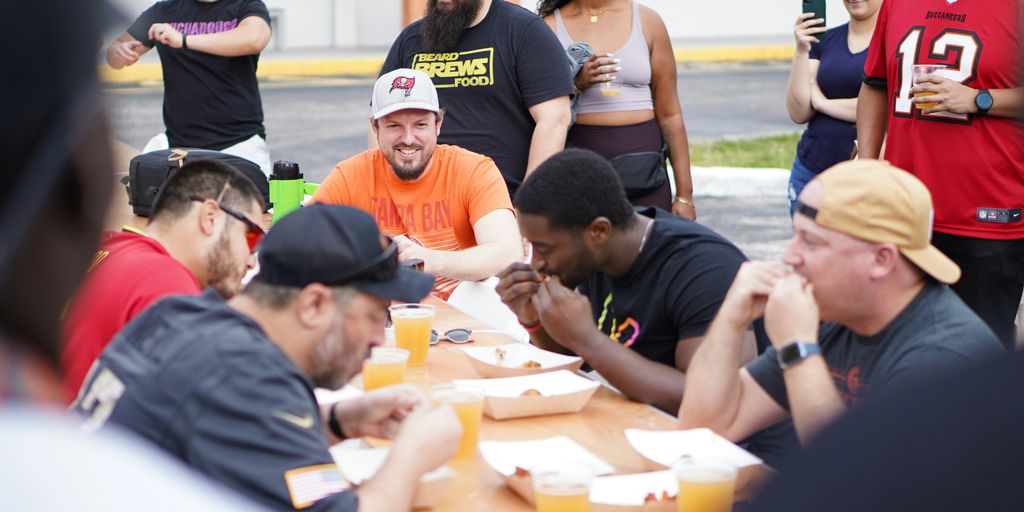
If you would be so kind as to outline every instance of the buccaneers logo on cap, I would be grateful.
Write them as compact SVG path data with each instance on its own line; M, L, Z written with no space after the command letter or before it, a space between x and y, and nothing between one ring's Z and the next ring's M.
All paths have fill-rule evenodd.
M415 84L415 77L409 77L399 76L394 79L391 86L389 93L397 89L404 90L404 94L407 98L410 95L411 91Z

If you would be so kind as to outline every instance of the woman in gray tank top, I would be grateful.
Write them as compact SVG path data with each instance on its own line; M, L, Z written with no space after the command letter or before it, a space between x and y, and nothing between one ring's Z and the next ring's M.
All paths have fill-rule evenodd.
M594 55L584 63L575 78L580 110L567 138L568 145L590 149L613 161L626 184L627 194L634 205L657 206L691 220L697 219L693 202L687 137L676 88L676 65L667 29L657 13L633 0L540 0L538 11L566 49L575 43L586 42L593 48ZM676 193L673 199L665 171L643 183L644 187L631 188L620 159L614 158L629 154L649 154L662 152L665 147L672 164Z

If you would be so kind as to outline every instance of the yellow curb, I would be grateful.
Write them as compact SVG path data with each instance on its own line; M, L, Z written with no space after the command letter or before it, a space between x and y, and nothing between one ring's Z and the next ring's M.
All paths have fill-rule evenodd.
M744 62L775 61L791 60L794 53L793 45L769 45L771 46L753 47L718 48L694 49L674 49L674 55L677 63Z
M384 61L384 57L369 57L363 58L329 59L297 61L270 61L260 62L256 75L261 78L278 77L314 77L337 76L375 76L379 73Z
M350 58L301 60L264 60L260 62L256 75L261 78L297 77L358 76L377 76L383 63L383 57ZM674 54L677 63L694 63L779 61L792 59L794 49L791 45L772 45L774 46L692 49L675 49ZM99 72L102 82L118 84L162 81L162 69L159 63L135 64L120 70L115 70L107 66L100 66Z
M365 58L349 58L306 60L267 60L259 63L257 74L258 78L287 77L363 76L377 76L383 64L384 57L369 57ZM162 81L162 69L159 63L138 64L118 70L105 66L99 68L100 77L103 82L117 84Z

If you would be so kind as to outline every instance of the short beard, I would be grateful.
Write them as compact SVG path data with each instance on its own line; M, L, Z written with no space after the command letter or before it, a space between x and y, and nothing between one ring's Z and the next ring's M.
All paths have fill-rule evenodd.
M363 362L369 355L369 347L365 354L351 354L343 330L344 321L340 314L333 323L327 336L314 347L312 358L313 371L309 377L316 387L335 390L344 386L361 370Z
M238 274L238 265L233 261L228 229L225 229L220 238L206 258L207 267L208 285L213 288L224 298L230 298L239 292L241 285L241 278Z
M401 180L409 182L419 179L424 173L427 168L432 162L433 152L436 148L436 144L422 164L416 167L399 166L399 151L396 146L392 146L390 154L382 152L390 167L395 176ZM417 144L416 148L422 152L426 150L426 147ZM378 145L381 141L378 137Z
M581 239L576 241L579 252L576 265L565 275L559 275L560 280L564 286L572 290L577 288L585 282L597 269L597 262L595 256L587 250Z
M439 9L437 0L430 0L426 15L421 26L421 32L424 51L431 53L438 53L448 51L454 48L463 34L478 13L481 6L482 0L455 0L450 9L446 10Z
M389 162L394 173L400 180L410 182L419 179L423 174L428 164L429 166L429 161L423 165L415 169L404 169L400 168L393 162Z
M344 349L341 344L330 338L326 338L315 346L313 355L315 368L314 372L310 377L315 387L334 390L339 389L347 384L349 377L346 366L338 365L337 361L344 357Z

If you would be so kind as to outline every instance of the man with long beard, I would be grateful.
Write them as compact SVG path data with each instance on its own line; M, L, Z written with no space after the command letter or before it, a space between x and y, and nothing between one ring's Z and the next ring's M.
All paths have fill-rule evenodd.
M569 99L574 89L568 60L558 40L539 17L520 7L501 0L429 0L427 16L406 28L395 41L383 66L382 75L399 68L410 68L425 72L438 89L442 106L448 114L439 142L454 145L491 157L500 169L511 195L534 168L564 147L566 133L570 122ZM377 143L371 136L370 148Z
M263 203L261 194L250 180L228 164L209 160L199 160L188 164L168 179L154 203L152 215L144 231L125 226L121 232L106 232L93 258L83 287L71 302L62 329L61 363L64 374L65 399L69 402L74 399L90 367L117 332L134 317L158 300L169 295L197 294L209 286L227 298L238 292L245 273L255 265L252 254L264 231L254 220L262 219Z
M375 84L370 125L379 147L340 162L325 180L313 200L356 207L373 215L382 230L396 239L401 260L422 260L424 271L438 276L433 293L445 301L460 281L476 281L488 278L512 262L522 258L522 246L508 193L500 173L491 159L455 146L438 145L436 141L446 115L438 106L438 95L428 76L422 72L409 69L398 69L379 78Z
M86 418L82 426L88 431L108 423L132 430L190 466L271 509L409 511L419 477L447 461L453 455L462 429L453 410L447 406L431 408L413 387L393 386L334 404L318 406L312 386L339 388L359 372L369 350L383 341L387 306L394 300L416 302L429 293L432 276L399 266L396 245L381 235L371 217L350 207L317 204L293 212L276 224L260 248L260 271L240 294L225 302L217 293L165 299L130 323L105 350L72 410ZM327 447L347 437L366 436L395 438L388 457L376 475L352 492L339 471Z

